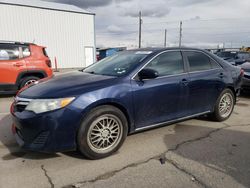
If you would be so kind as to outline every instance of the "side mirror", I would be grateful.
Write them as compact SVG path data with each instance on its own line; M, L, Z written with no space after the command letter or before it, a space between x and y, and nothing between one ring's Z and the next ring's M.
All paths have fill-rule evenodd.
M158 71L152 69L146 68L144 69L142 69L138 74L138 76L140 80L149 79L154 79L158 77L159 75Z

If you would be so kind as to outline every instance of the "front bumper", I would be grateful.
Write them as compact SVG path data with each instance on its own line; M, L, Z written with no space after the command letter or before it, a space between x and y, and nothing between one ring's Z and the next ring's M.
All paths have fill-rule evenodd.
M15 136L17 143L23 148L27 150L37 151L42 152L56 152L67 151L76 149L76 133L81 122L81 113L75 110L68 108L69 107L58 110L44 113L40 114L36 114L32 112L27 111L17 112L12 111L12 116L13 122L12 131Z

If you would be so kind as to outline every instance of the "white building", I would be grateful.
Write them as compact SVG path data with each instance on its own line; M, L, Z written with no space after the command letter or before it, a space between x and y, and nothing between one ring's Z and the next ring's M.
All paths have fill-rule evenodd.
M42 1L24 0L0 0L0 40L24 42L30 42L47 47L47 51L52 61L53 67L55 57L57 58L58 68L75 68L88 66L94 62L95 58L95 41L94 14L84 10L75 6Z

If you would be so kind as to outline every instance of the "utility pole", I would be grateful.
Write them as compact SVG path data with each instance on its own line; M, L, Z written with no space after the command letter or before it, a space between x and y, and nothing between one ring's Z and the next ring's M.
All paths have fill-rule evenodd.
M166 47L167 37L167 29L165 29L164 44L164 47Z
M139 48L141 48L141 30L142 20L141 15L142 17L141 12L140 10L139 15Z
M179 47L181 47L182 43L182 21L180 21L180 30L179 43Z

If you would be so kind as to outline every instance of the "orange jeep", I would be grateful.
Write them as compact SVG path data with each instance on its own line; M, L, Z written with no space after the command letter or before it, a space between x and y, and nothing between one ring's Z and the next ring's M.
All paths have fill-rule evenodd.
M39 46L35 44L30 43L8 42L0 42L0 94L14 94L20 89L25 86L30 84L40 79L47 77L51 77L53 74L51 67L51 62L46 52L45 47Z

